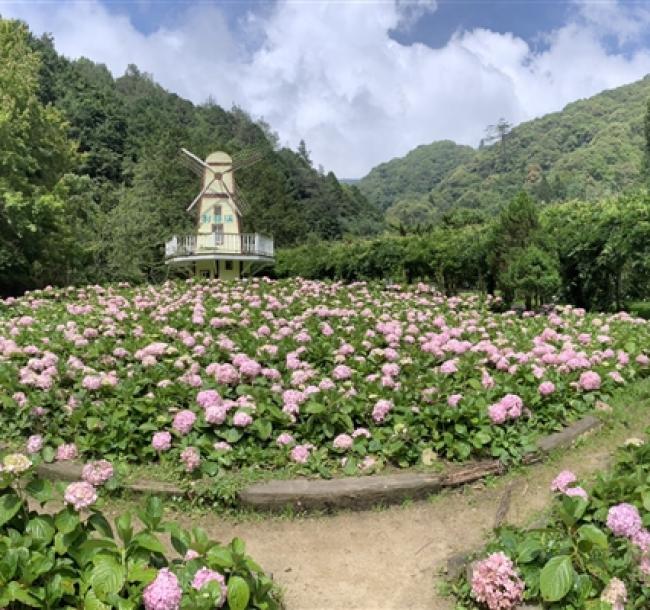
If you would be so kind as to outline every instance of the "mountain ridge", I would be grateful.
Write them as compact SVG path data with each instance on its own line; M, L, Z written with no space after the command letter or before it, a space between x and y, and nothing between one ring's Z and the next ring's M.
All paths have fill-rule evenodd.
M444 153L457 152L463 147L449 141L439 141L419 146L403 156L377 166L357 183L361 192L390 216L397 206L402 221L408 221L411 209L420 220L423 207L432 222L447 212L459 208L475 209L488 214L497 210L521 190L527 191L539 201L560 201L574 198L594 200L640 186L643 182L641 169L644 143L642 124L647 102L650 97L650 76L620 87L602 91L594 96L569 103L561 110L519 124L510 131L502 148L500 142L467 152L465 158L454 156L447 158L440 154L442 143L447 143ZM422 189L427 179L427 163L431 188ZM420 183L409 182L412 177L420 175Z

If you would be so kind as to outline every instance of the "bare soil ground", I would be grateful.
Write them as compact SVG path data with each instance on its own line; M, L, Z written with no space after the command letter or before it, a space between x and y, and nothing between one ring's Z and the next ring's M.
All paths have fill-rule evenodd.
M188 525L201 525L216 539L226 541L235 536L244 538L252 555L284 589L287 610L445 610L453 608L453 602L439 595L435 586L450 554L480 548L493 525L497 510L507 487L512 486L511 503L506 522L524 525L550 505L549 483L559 470L570 469L583 476L588 476L606 467L614 449L631 435L641 436L650 419L650 415L643 421L637 420L631 428L599 433L545 464L531 466L489 483L485 483L435 496L430 500L387 509L362 512L343 512L328 516L308 516L289 519L274 517L259 521L246 520L238 523L210 514L195 518L187 515L169 515Z

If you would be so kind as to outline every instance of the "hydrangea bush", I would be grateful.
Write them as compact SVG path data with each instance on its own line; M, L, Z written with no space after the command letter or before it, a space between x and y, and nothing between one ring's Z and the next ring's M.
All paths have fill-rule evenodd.
M122 514L111 524L97 507L98 488L86 481L72 482L65 488L63 509L53 484L34 476L30 458L18 453L3 456L0 467L0 607L10 610L80 608L91 610L209 610L222 607L231 610L279 610L281 605L272 581L246 553L244 543L238 538L226 546L213 541L199 527L187 532L176 524L163 521L162 503L152 497L138 514L138 524L131 513ZM85 474L102 485L108 472L107 464L93 464Z
M257 279L230 283L187 281L135 288L124 285L42 290L0 301L0 382L5 390L0 418L6 436L24 439L28 453L41 452L45 460L104 459L171 466L187 477L210 476L231 468L274 469L287 467L328 476L339 468L348 474L372 472L386 464L404 467L422 462L423 456L457 461L488 456L514 461L532 447L533 436L556 429L608 400L612 391L648 372L649 359L642 349L650 343L649 323L624 313L591 315L567 306L540 313L492 312L493 300L471 296L445 298L426 284L409 287Z
M511 610L526 602L553 608L567 608L591 610L619 610L650 607L650 444L635 439L620 451L612 471L600 475L589 492L582 487L574 473L563 470L552 482L550 490L555 496L551 515L546 525L537 529L501 528L480 558L471 567L470 574L453 587L458 599L458 608L487 608L491 610Z

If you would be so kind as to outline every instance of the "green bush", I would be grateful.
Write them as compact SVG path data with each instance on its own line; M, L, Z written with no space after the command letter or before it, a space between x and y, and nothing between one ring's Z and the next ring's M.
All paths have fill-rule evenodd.
M112 526L100 510L91 505L86 512L78 512L70 502L70 485L66 491L66 503L62 509L54 484L34 476L28 458L20 454L5 455L0 476L0 607L10 610L33 608L51 609L124 610L153 609L142 601L145 589L165 568L183 592L175 610L206 610L214 608L223 601L223 607L232 610L259 609L272 610L281 608L273 582L246 553L243 541L236 538L227 546L211 540L200 527L187 531L176 524L163 521L163 506L159 499L151 497L137 514L138 524L130 512L117 516ZM223 577L227 593L214 581L197 590L191 585L195 576L203 567ZM163 537L169 539L178 556L170 558ZM40 511L29 507L40 505Z

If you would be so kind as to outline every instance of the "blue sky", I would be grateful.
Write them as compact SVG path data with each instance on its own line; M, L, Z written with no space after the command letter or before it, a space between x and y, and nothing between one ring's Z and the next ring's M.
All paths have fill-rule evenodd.
M360 177L378 163L404 154L417 145L445 138L476 146L488 125L503 117L515 124L560 109L569 102L639 79L650 72L650 1L612 0L277 0L266 2L192 0L0 0L0 15L24 19L36 33L52 32L57 48L69 58L84 56L106 65L118 77L133 62L167 88L199 104L211 97L227 109L235 104L272 125L282 143L294 147L304 138L315 161L345 178Z

